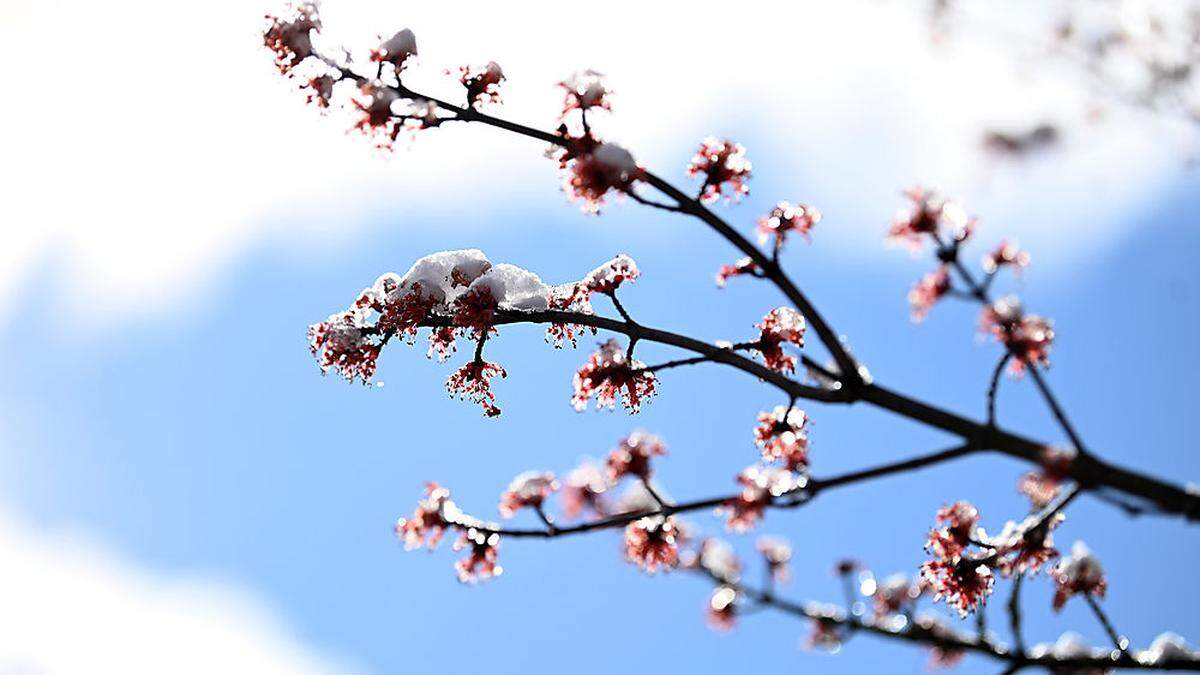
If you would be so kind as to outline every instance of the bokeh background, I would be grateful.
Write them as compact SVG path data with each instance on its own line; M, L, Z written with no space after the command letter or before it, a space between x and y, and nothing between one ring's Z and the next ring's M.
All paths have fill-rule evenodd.
M7 66L0 180L0 673L277 672L281 673L514 672L564 668L576 673L785 669L920 672L925 652L860 635L835 656L800 650L808 625L766 612L747 617L732 634L714 634L702 619L709 588L689 574L647 576L624 562L615 532L548 542L504 541L502 578L474 588L456 582L451 551L405 553L390 532L432 478L450 486L461 506L488 519L510 477L527 468L567 471L581 456L600 456L635 427L661 434L672 451L658 468L665 491L679 499L729 492L734 474L756 458L750 431L757 411L782 403L776 394L736 372L709 366L666 373L661 395L636 416L571 410L569 377L588 352L551 350L536 327L506 327L488 350L511 374L495 388L505 415L492 421L444 394L449 369L404 346L386 351L373 389L320 376L305 343L305 326L348 304L360 288L432 251L471 246L535 271L552 284L574 279L620 251L635 257L645 274L623 297L639 320L710 339L741 339L778 299L767 286L742 279L716 291L712 272L738 256L695 222L624 203L587 218L558 191L554 166L535 143L482 129L443 127L385 154L345 132L346 119L319 115L274 71L257 35L270 4L97 2L74 1L0 6L0 52ZM606 133L632 149L641 162L676 180L700 137L715 133L744 143L756 170L749 199L719 209L745 231L778 199L810 202L825 213L812 245L790 244L784 262L880 382L979 418L997 347L976 337L974 308L943 302L921 326L909 323L905 292L931 263L882 244L903 187L923 182L960 197L981 220L974 256L1005 236L1033 252L1033 268L1003 283L1058 327L1050 380L1089 442L1108 459L1178 481L1200 480L1193 438L1200 324L1200 180L1190 164L1197 140L1193 123L1113 97L1040 41L1066 3L965 4L938 16L921 2L750 4L463 5L326 0L326 33L362 48L405 25L417 32L423 83L455 96L443 69L495 58L509 75L501 115L549 127L561 102L553 84L579 67L604 71L618 95ZM882 575L916 571L935 508L958 497L974 500L990 529L1025 511L1013 485L1026 466L999 457L983 456L826 495L798 512L770 513L758 532L787 536L796 550L790 598L839 601L834 561L854 556ZM1074 505L1057 541L1086 540L1109 570L1109 616L1138 645L1169 629L1200 640L1197 533L1179 520L1128 517L1088 497ZM946 446L951 439L879 411L811 405L814 473L829 474ZM1048 581L1026 584L1027 640L1050 641L1069 628L1100 646L1104 634L1082 604L1053 615ZM1027 381L1005 381L999 398L1000 420L1037 438L1062 439ZM1044 122L1060 130L1054 146L1019 155L988 153L979 140L991 129L1019 131ZM721 520L702 514L690 520L701 531L720 535ZM960 672L995 672L997 665L969 656ZM752 562L753 536L730 538Z

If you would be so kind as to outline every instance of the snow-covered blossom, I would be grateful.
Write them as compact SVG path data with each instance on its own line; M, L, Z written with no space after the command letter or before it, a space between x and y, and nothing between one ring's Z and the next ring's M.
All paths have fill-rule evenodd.
M276 65L282 74L288 74L300 63L313 54L313 47L310 33L319 32L321 25L316 4L311 2L304 2L292 7L292 16L285 18L268 15L266 19L270 22L264 33L264 46L274 53Z
M502 574L503 570L497 561L500 536L496 533L474 528L469 528L461 533L454 546L455 551L468 549L467 555L455 563L459 581L463 583L477 583Z
M959 635L938 616L929 614L921 614L914 618L912 632L929 636L936 639L947 640L960 639ZM965 656L965 650L943 643L936 643L929 647L929 658L927 669L930 670L954 668Z
M611 295L625 282L633 282L640 276L640 272L635 261L627 255L620 254L585 275L583 282L589 292Z
M1087 644L1082 636L1074 632L1064 632L1054 644L1039 643L1030 648L1029 653L1031 657L1037 659L1050 657L1057 660L1064 661L1075 659L1089 659L1106 658L1108 654L1107 650L1094 649ZM1107 668L1087 666L1064 666L1053 669L1054 675L1105 675L1111 671Z
M992 592L995 581L994 575L990 567L970 555L938 558L924 562L921 567L922 576L934 592L934 601L943 600L963 617L978 608Z
M768 313L756 327L760 330L760 336L754 347L762 356L767 367L778 372L794 372L797 357L785 353L783 344L791 344L797 347L803 347L806 327L804 317L797 311L789 307L779 307Z
M680 537L680 532L674 517L655 515L641 518L632 522L626 527L624 540L626 557L628 561L637 565L647 572L652 574L661 569L665 571L675 567L679 561L678 541Z
M411 550L426 545L431 549L437 546L449 524L444 516L449 512L458 512L450 498L450 491L434 482L427 482L426 487L426 498L419 502L411 518L398 518L394 529L397 536L403 540L406 549Z
M1051 531L1065 520L1063 514L1057 513L1052 516L1044 519L1038 514L1029 515L1021 524L1009 520L998 536L989 538L984 532L980 538L994 548L998 557L997 567L1006 575L1034 574L1049 561L1058 556L1058 552L1054 547Z
M785 201L780 201L770 212L759 219L757 231L760 244L766 244L773 234L775 238L774 248L782 250L789 232L794 232L802 236L807 241L811 241L810 233L814 225L820 221L821 216L820 212L811 206L803 205L794 205Z
M561 153L560 164L563 169L563 189L571 200L581 202L582 212L592 215L598 214L605 197L610 191L625 192L632 189L633 183L641 177L642 170L630 152L616 143L579 143L573 149L569 148Z
M758 538L755 545L757 549L763 557L774 580L779 583L789 583L791 575L789 564L793 554L791 545L785 540L777 537L764 536Z
M565 98L562 114L563 118L573 110L587 111L596 108L611 111L611 103L609 97L612 93L605 83L602 74L590 69L576 72L567 79L558 84L564 91Z
M942 265L919 280L909 292L908 299L911 309L911 317L914 322L922 322L936 303L949 292L951 285L950 276L946 265Z
M618 498L613 508L614 513L620 513L624 514L657 511L661 506L655 495L668 502L670 501L668 494L659 485L649 480L649 489L643 481L636 481L630 483Z
M983 256L982 265L987 274L995 274L1002 266L1011 266L1018 272L1028 266L1030 262L1030 257L1029 253L1021 249L1014 243L1003 239L995 248Z
M1139 653L1137 657L1138 662L1148 665L1161 665L1177 660L1200 658L1200 653L1190 648L1183 637L1173 632L1164 632L1155 638L1148 649Z
M1061 610L1068 598L1074 595L1091 594L1102 599L1106 592L1107 584L1103 569L1098 560L1083 542L1077 540L1072 548L1071 554L1060 561L1050 573L1056 585L1056 591L1053 600L1053 606L1056 611Z
M874 612L877 619L899 613L911 606L921 594L921 586L913 581L909 576L902 573L898 573L890 576L877 585L873 596Z
M353 382L357 378L367 385L373 376L382 345L376 341L366 326L364 312L357 307L347 311L332 315L326 321L308 326L308 335L311 353L317 358L322 373L326 373L332 368L349 381Z
M736 602L739 596L734 588L722 585L714 589L708 604L707 618L710 626L717 630L726 631L731 630L736 622Z
M934 191L919 187L915 187L904 192L905 196L913 203L897 215L889 232L888 240L904 243L914 249L920 246L925 237L945 232L956 242L965 241L971 235L974 225L974 220L968 216L958 203L946 199Z
M802 644L803 649L817 648L833 653L839 651L845 636L845 630L843 625L844 617L839 609L831 605L811 605L807 607L811 618L811 629L809 635Z
M806 485L806 478L786 469L753 465L743 470L737 477L737 482L742 485L742 491L735 497L725 501L716 511L720 514L728 514L726 526L730 530L736 532L745 532L751 529L763 516L765 509L777 498L801 489Z
M450 376L446 383L447 389L451 397L457 395L461 399L467 399L481 406L486 416L493 417L500 415L502 411L495 404L495 396L491 389L490 380L498 374L502 379L508 376L504 368L496 364L479 360L474 360L464 365L460 369Z
M683 561L685 566L699 568L723 583L728 584L734 584L739 581L742 567L741 562L734 551L733 547L726 541L711 537L706 537L700 543L696 552L688 555Z
M776 406L772 412L759 412L758 423L754 430L755 441L761 451L763 459L768 462L782 461L788 469L795 471L805 471L808 465L808 440L806 428L808 421L806 413L797 407Z
M511 482L507 490L500 495L499 512L505 518L512 518L519 509L527 507L540 508L546 497L558 490L559 484L553 473L544 471L526 471L516 476Z
M1049 320L1036 315L1025 315L1020 300L1010 295L1002 298L983 310L980 317L980 330L992 333L996 340L1005 345L1014 357L1009 363L1009 373L1015 376L1021 375L1029 363L1046 368L1050 365L1049 352L1055 337L1053 326Z
M756 276L760 274L760 269L756 263L749 257L744 257L731 264L725 264L720 267L715 277L716 284L718 288L724 288L728 279L735 276L748 275Z
M487 103L500 103L499 87L505 78L503 71L494 60L483 66L468 65L460 67L460 81L466 89L468 105L477 109Z
M409 29L405 28L383 42L377 47L371 50L369 58L371 62L391 64L397 72L403 70L409 58L417 56L418 52L415 34Z
M578 411L584 410L591 398L595 396L598 409L615 407L616 399L620 397L624 406L632 413L639 412L642 401L657 393L658 381L654 373L644 370L645 364L635 359L629 359L625 351L615 339L610 339L599 347L576 373L573 379L574 393L571 404Z
M632 433L620 441L615 449L610 452L607 461L610 480L615 482L626 476L633 476L643 480L649 479L652 474L651 458L657 456L665 456L667 452L665 444L659 436L638 430Z
M591 459L586 459L568 473L563 482L560 498L562 513L567 518L576 518L589 509L599 515L606 515L609 509L602 499L610 486L608 473Z
M948 559L958 556L964 549L968 547L978 525L979 517L977 509L968 501L958 501L948 506L942 507L936 515L937 524L941 527L930 531L925 547L927 551L939 558Z
M727 187L729 191L728 199L739 198L750 191L746 182L751 176L751 163L745 156L745 147L730 140L720 140L714 137L708 137L702 142L687 168L686 172L689 177L704 176L704 182L701 190L700 199L705 202L712 202L721 199Z
M1073 448L1046 447L1041 453L1039 469L1024 474L1018 481L1018 492L1028 497L1033 507L1037 509L1045 508L1057 497L1061 490L1062 483L1069 477L1071 468L1077 453Z

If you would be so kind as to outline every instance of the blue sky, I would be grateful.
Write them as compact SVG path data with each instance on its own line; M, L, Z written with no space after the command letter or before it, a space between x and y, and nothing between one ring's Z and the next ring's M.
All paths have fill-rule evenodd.
M430 252L471 246L539 273L550 284L573 280L618 252L631 254L645 274L622 297L639 321L708 339L742 339L781 298L766 285L742 278L717 291L711 275L737 253L694 221L621 203L590 219L565 201L539 145L474 129L440 129L384 158L342 133L344 119L316 117L273 74L252 33L263 11L249 3L216 2L205 15L160 4L155 17L229 49L147 62L160 79L226 74L226 97L201 97L170 116L146 118L149 92L87 91L105 133L64 140L51 110L0 130L23 170L0 173L13 192L0 223L0 407L0 596L22 600L0 608L0 633L19 634L18 646L0 645L0 671L156 673L182 649L197 671L301 672L516 671L562 666L578 673L776 667L780 662L843 672L920 671L924 652L859 636L835 657L798 650L808 626L767 612L746 618L731 635L714 634L703 622L709 588L688 574L646 576L622 560L618 533L502 544L503 577L476 588L455 581L452 551L404 552L390 533L395 518L410 512L428 478L449 486L461 507L488 519L509 479L524 469L568 470L638 427L662 435L671 451L657 466L662 486L677 500L730 492L735 474L757 458L751 435L756 413L785 401L744 374L712 365L669 372L641 415L572 411L570 376L590 350L552 350L537 327L506 327L487 350L510 374L494 387L505 415L495 421L446 396L443 381L465 354L444 365L397 344L381 358L377 389L321 377L305 343L305 326L347 305L364 286ZM903 188L920 181L943 187L983 219L971 260L1001 238L1015 235L1033 254L1033 268L1000 284L1057 324L1050 381L1091 446L1109 460L1181 482L1200 482L1200 460L1191 452L1200 300L1194 257L1200 249L1200 178L1184 167L1185 149L1158 122L1117 110L1099 126L1075 125L1084 97L1053 80L1030 83L974 41L930 47L915 18L895 9L864 25L854 8L799 7L786 17L751 9L728 18L730 34L766 31L735 58L696 69L688 56L692 37L708 25L705 12L630 27L571 8L597 29L566 46L535 21L469 26L430 7L388 8L331 0L325 5L354 29L404 22L418 30L429 70L479 56L501 59L512 80L504 115L549 124L563 63L602 68L619 92L612 132L645 163L678 182L697 140L710 132L741 140L756 168L749 199L719 210L744 231L779 198L808 202L824 211L812 245L789 244L785 265L882 384L979 418L997 346L977 339L975 308L944 302L921 326L909 323L906 291L932 264L882 243ZM882 575L916 571L936 508L960 497L977 503L989 530L1026 511L1014 484L1026 466L991 455L827 494L797 512L771 513L757 532L789 537L796 552L789 598L839 601L833 562L851 555ZM1108 612L1139 646L1168 628L1200 642L1195 531L1177 520L1128 518L1089 497L1073 505L1057 542L1087 541L1109 571ZM811 405L814 474L826 475L946 447L954 440L878 410ZM160 49L159 37L81 2L76 23L59 24L38 4L3 9L14 28L0 47L63 59L45 25L77 37L103 25L121 55ZM1062 151L1025 164L982 161L977 145L981 125L1051 113L1065 123ZM1069 628L1100 646L1104 635L1084 606L1051 613L1048 581L1026 585L1027 641L1052 641ZM1063 440L1028 381L1004 381L998 406L1001 422L1040 439ZM781 38L808 20L825 22L801 45ZM995 665L970 657L959 672L997 673ZM730 537L754 570L753 537ZM721 520L699 513L690 522L719 535ZM556 60L532 46L550 40L565 52ZM638 354L649 362L672 352L644 344ZM1006 636L998 605L989 619Z

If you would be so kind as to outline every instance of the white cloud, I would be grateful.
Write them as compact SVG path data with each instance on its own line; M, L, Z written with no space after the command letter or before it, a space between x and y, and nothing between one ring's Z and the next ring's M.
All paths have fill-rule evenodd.
M353 671L299 643L260 601L235 588L215 582L172 578L149 572L77 534L36 531L0 512L0 636L0 673L11 675L133 675L239 673L303 675L330 675Z
M478 211L492 198L506 200L508 214L555 188L550 169L530 142L469 129L443 129L387 160L341 133L337 119L321 119L274 75L258 38L263 12L280 7L268 1L214 0L199 4L129 0L28 2L0 6L0 50L8 99L0 139L5 155L0 172L6 195L0 208L0 317L37 264L55 264L76 308L117 317L124 310L153 311L206 291L238 254L256 242L336 241L360 227L369 216L402 205L408 215L443 202L469 185ZM931 181L967 197L1004 232L1015 230L1024 242L1075 254L1109 240L1125 214L1148 200L1181 160L1162 130L1124 116L1103 129L1083 129L1065 140L1072 151L1025 169L991 169L981 164L977 146L982 123L1078 116L1086 97L1055 74L1022 72L984 43L973 39L931 49L922 17L899 2L790 3L732 8L728 3L696 2L681 10L671 4L613 0L601 11L586 3L534 2L502 7L493 3L375 3L364 0L325 0L326 28L358 47L405 24L416 30L426 74L469 61L498 60L509 74L504 115L549 127L559 98L551 85L574 68L593 66L610 75L620 97L613 133L648 164L670 175L687 160L678 153L700 137L751 116L759 128L778 128L777 142L750 148L750 156L797 180L795 200L821 194L829 232L838 232L845 253L878 243L878 231L847 232L831 225L861 212L867 196L882 223L897 203L873 201L914 181ZM1085 248L1060 246L1084 228L1089 232ZM1024 4L1014 10L1030 16L1037 6Z

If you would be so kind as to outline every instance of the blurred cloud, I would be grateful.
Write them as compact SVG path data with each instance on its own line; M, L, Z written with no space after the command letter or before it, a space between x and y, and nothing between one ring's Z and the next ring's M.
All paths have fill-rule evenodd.
M1080 118L1089 98L1065 73L1017 67L996 44L970 39L931 45L924 15L907 2L793 3L732 8L726 3L698 2L681 11L670 5L619 0L604 7L536 1L500 10L493 2L455 5L326 0L326 32L350 46L368 48L378 35L408 25L418 33L423 81L457 97L441 70L467 62L498 60L507 72L505 116L549 127L560 100L552 85L575 68L594 67L608 74L619 96L610 136L629 145L643 162L673 177L700 136L744 127L779 130L746 141L763 178L790 191L770 197L814 202L824 210L834 249L855 257L877 248L881 229L836 224L884 222L896 204L899 189L915 182L933 183L966 198L1002 232L1076 260L1115 240L1127 215L1148 201L1182 162L1158 124L1118 110L1104 127L1076 129L1062 140L1065 151L1017 167L987 163L978 148L984 126ZM343 134L344 119L323 119L275 74L258 38L265 11L279 11L283 3L218 0L203 3L102 2L7 2L0 10L0 52L12 98L0 136L7 157L0 170L6 196L0 210L0 318L40 264L59 271L55 297L94 320L170 308L219 288L220 275L250 246L265 242L295 246L330 245L402 204L406 218L472 190L463 222L485 224L488 205L535 206L554 198L553 168L528 141L465 128L438 129L388 159ZM1012 2L1010 16L1034 17L1043 11L1036 3Z
M265 606L241 590L213 582L164 577L147 571L77 534L43 532L27 527L0 511L0 636L0 672L13 675L71 675L85 673L135 675L165 673L275 673L293 675L329 675L355 672L298 642Z

